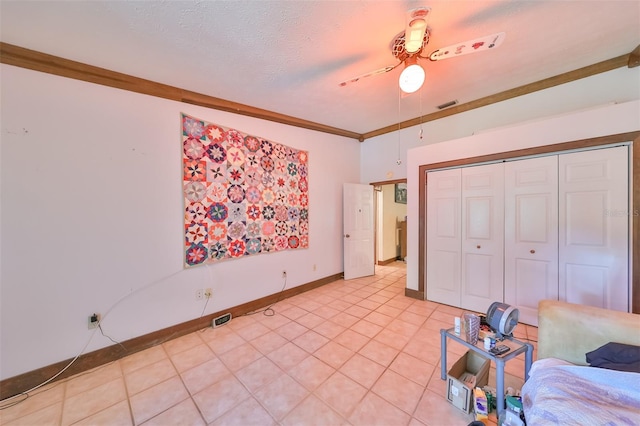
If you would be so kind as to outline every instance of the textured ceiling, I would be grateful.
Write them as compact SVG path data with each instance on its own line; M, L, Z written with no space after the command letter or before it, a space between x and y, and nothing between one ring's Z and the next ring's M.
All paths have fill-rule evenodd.
M1 1L1 41L11 44L275 112L358 133L364 133L436 111L436 106L455 99L463 103L629 53L640 43L640 1L365 1L26 1ZM421 61L427 72L427 82L418 93L401 98L397 83L401 68L342 87L337 84L357 75L398 63L388 47L394 36L404 29L406 10L426 5L432 9L429 19L431 38L426 51L497 32L507 32L506 41L497 49L438 62Z

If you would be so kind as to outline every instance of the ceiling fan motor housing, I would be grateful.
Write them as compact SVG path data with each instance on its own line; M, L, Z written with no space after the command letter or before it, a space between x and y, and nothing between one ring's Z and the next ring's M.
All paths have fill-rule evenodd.
M392 54L396 58L401 62L405 61L408 58L415 55L420 55L425 46L429 43L430 30L427 28L424 35L422 47L416 52L413 55L406 51L405 46L405 33L404 31L400 33L392 40L391 45Z
M493 302L488 309L486 317L487 322L492 329L499 335L511 335L513 331L518 323L519 313L518 309L514 308L510 305L498 302Z

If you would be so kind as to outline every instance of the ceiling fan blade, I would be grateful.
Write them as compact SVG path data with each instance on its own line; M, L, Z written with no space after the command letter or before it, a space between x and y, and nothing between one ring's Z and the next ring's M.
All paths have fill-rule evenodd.
M506 37L506 33L502 32L463 42L453 45L441 48L436 50L429 55L429 59L433 61L437 61L465 55L499 47Z
M371 72L364 74L358 76L345 81L339 83L339 86L346 86L347 84L354 83L364 78L389 72L396 68L400 63L396 65L392 66L388 66Z

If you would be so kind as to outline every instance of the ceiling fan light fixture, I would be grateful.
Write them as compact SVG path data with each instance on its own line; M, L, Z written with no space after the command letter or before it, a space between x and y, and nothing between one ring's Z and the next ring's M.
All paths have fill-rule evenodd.
M423 68L419 65L415 59L413 61L407 60L406 63L405 68L402 72L399 78L399 86L402 91L408 94L415 92L421 88L425 80L425 72Z
M422 19L417 19L410 23L406 30L405 35L405 50L409 53L415 53L419 51L422 47L424 36L426 29L426 22Z
M416 53L422 49L425 33L427 29L427 22L426 20L431 8L423 7L415 9L409 11L407 17L407 22L405 30L405 50L410 54Z

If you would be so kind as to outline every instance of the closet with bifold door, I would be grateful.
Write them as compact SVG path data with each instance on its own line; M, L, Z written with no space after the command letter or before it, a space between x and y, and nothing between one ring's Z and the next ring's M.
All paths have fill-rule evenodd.
M537 326L537 305L540 300L553 299L623 311L629 309L629 146L624 145L530 158L515 159L499 163L476 165L427 172L427 268L427 299L477 312L486 312L492 302L501 301L518 308L521 322Z

